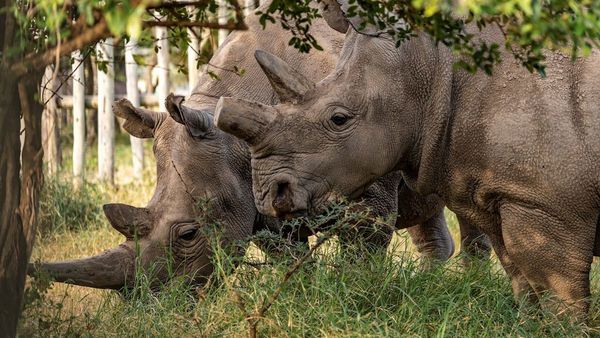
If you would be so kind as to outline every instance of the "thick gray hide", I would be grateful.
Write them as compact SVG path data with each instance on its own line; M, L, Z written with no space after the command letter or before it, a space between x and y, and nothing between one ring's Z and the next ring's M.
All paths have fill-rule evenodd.
M590 57L572 62L568 56L547 51L547 78L529 73L506 50L502 51L503 62L495 68L493 76L470 74L452 66L456 60L448 49L422 34L404 43L397 50L390 38L368 36L351 31L347 34L344 47L335 70L296 104L284 104L269 108L276 116L251 143L254 191L259 211L273 213L273 187L289 181L291 213L317 209L334 194L357 195L374 180L396 170L400 170L409 188L422 195L436 194L464 222L474 225L488 235L501 262L511 279L516 296L533 299L548 290L559 299L552 304L580 316L588 311L590 294L589 273L598 234L600 206L600 52L594 50ZM496 27L489 27L478 36L484 40L504 46L503 35ZM226 111L230 101L223 97L217 117L234 122L237 111Z

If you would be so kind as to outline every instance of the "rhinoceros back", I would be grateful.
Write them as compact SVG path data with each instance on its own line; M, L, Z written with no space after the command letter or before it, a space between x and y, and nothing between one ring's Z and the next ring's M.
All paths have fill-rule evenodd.
M267 79L254 57L254 50L263 49L278 56L309 79L316 82L328 75L335 65L343 43L344 35L329 28L323 19L317 19L310 28L311 33L317 40L323 51L312 49L308 55L300 52L288 44L292 34L277 24L268 24L264 30L260 24L258 15L252 14L246 19L248 30L232 32L212 58L199 79L198 84L192 93L190 101L204 101L206 97L235 96L241 98L255 100L264 103L273 104L279 102ZM265 9L268 3L261 6L258 10ZM236 73L235 69L241 70Z

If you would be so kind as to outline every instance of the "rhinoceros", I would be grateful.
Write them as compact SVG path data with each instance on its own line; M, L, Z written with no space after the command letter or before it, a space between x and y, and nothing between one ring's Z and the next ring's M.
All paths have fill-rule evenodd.
M595 49L588 58L572 60L558 52L546 51L546 78L530 73L513 59L509 51L501 49L503 60L489 77L481 72L472 74L453 66L458 59L448 48L421 31L396 49L390 36L367 25L364 31L356 31L361 22L349 25L339 6L329 5L331 26L347 33L337 66L331 74L317 84L282 67L281 60L267 53L256 52L261 64L278 91L293 99L271 106L236 98L221 98L214 118L218 127L247 141L251 148L254 191L258 210L266 214L279 214L278 206L286 204L285 212L316 212L334 194L356 196L377 178L400 169L407 187L422 195L435 194L461 218L487 234L500 261L511 280L515 297L537 301L542 293L549 293L553 300L543 305L578 316L586 314L589 308L590 286L589 275L593 256L599 254L600 176L600 53ZM489 26L480 31L470 26L478 39L504 46L504 37L497 27Z
M153 149L157 164L157 183L154 195L146 207L140 208L122 204L106 204L103 209L111 225L127 238L124 243L97 256L84 259L40 264L39 268L47 271L58 281L99 288L119 289L134 282L135 264L142 269L153 267L157 286L168 279L165 269L160 268L169 256L174 259L175 275L188 275L196 282L202 282L212 271L209 240L202 235L199 219L206 218L198 204L205 199L210 199L210 218L221 223L224 239L228 242L244 239L260 229L280 230L276 221L258 214L253 202L251 179L250 156L246 143L221 131L212 124L212 116L218 97L236 95L268 104L278 103L278 97L249 51L259 47L281 56L313 80L320 80L333 68L344 36L333 31L322 21L316 21L311 30L325 51L302 55L288 45L289 35L282 29L272 26L263 31L254 15L246 19L250 30L232 33L209 63L220 79L216 79L206 73L200 77L199 84L185 102L181 97L170 96L166 103L169 114L135 107L126 100L115 102L114 113L125 120L123 127L132 135L143 138L154 138ZM418 196L404 186L398 173L393 173L370 186L363 195L369 205L380 215L396 212L398 202L400 207L397 228L412 226L408 230L422 255L444 260L451 256L454 249L443 215L443 205L435 198ZM490 249L476 230L464 226L462 230L463 237L475 243L468 252L474 255L486 256ZM239 77L233 68L245 69L245 74ZM379 244L384 245L389 238L389 231L383 240L379 239ZM137 245L140 253L140 259L134 264Z

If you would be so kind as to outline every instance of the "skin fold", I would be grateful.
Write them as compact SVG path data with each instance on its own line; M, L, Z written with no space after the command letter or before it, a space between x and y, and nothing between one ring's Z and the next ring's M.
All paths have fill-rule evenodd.
M546 52L546 78L530 73L516 61L508 51L502 50L502 60L491 77L480 72L473 74L453 67L456 60L449 49L425 34L419 34L396 48L391 38L369 26L363 31L348 29L337 66L326 78L316 84L282 68L277 57L257 52L267 75L275 79L270 82L296 99L265 107L239 98L221 98L214 119L220 128L249 142L252 155L253 187L258 211L273 215L279 214L277 199L284 199L289 213L317 213L335 195L358 196L379 177L400 169L406 188L421 196L435 196L457 215L462 224L470 224L486 234L511 280L516 297L534 300L548 291L554 298L547 305L560 313L566 312L582 319L588 311L590 291L589 274L594 253L600 212L600 53L594 50L588 58L574 61L558 52ZM504 46L503 34L494 25L480 32L471 27L478 38ZM330 7L328 16L339 29L343 5ZM297 82L303 83L302 87L289 85Z

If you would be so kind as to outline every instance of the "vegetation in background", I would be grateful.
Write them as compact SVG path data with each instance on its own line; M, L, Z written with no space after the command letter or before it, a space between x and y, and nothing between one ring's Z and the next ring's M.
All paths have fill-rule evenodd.
M39 231L43 233L54 231L79 230L84 230L102 223L104 219L101 202L104 198L102 193L96 185L89 184L85 184L77 190L70 179L58 178L46 178L45 184L40 199L40 214Z
M537 71L544 76L545 70L543 50L547 48L566 50L573 58L589 54L592 48L599 46L600 36L600 0L548 0L544 1L528 0L470 0L462 1L438 0L350 0L347 16L351 18L360 18L362 22L354 28L368 35L388 34L397 41L397 46L420 31L428 33L437 41L451 48L454 53L463 57L456 65L473 72L480 69L491 75L493 67L501 61L498 43L489 44L482 41L471 31L467 31L467 24L474 23L480 29L491 24L499 27L506 38L505 46L521 64L531 71ZM318 43L310 33L310 23L320 14L310 6L311 0L274 0L266 11L262 13L261 22L280 22L283 27L294 32L295 36L290 43L300 49L306 51L313 47L318 48ZM376 29L366 29L368 25Z

